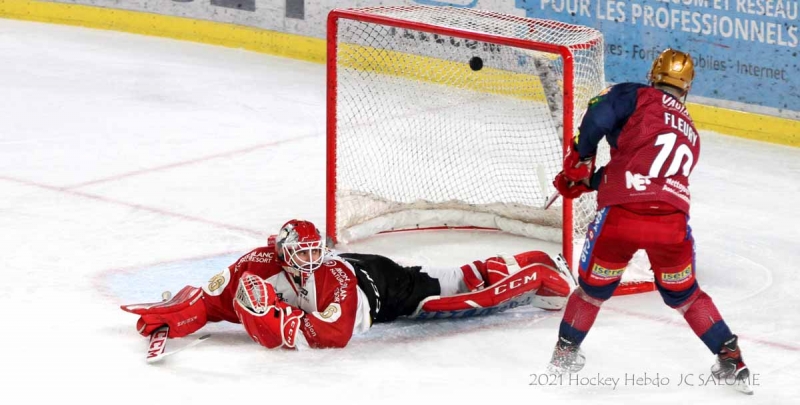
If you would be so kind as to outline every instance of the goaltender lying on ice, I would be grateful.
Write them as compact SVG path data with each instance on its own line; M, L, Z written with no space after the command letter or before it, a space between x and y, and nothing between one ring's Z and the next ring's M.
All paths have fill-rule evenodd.
M241 324L254 341L268 348L291 348L302 347L325 348L346 346L353 334L367 331L374 322L390 322L400 317L420 319L484 315L527 304L550 310L560 310L576 284L561 257L553 259L543 252L531 251L511 256L502 255L452 268L405 267L384 256L351 253L337 254L324 248L323 240L313 223L300 220L291 220L282 227L278 235L270 237L267 246L256 248L216 275L202 288L186 286L168 300L156 303L122 305L123 310L139 315L137 331L145 336L167 333L170 338L183 337L200 329L208 322L226 321Z

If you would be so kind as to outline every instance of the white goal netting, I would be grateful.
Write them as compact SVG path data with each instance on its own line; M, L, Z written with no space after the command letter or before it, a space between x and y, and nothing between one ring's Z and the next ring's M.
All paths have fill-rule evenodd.
M603 37L596 29L553 21L518 17L471 9L444 7L408 6L368 8L344 11L329 23L329 76L328 235L339 241L353 241L381 231L411 228L472 226L501 229L516 234L573 245L578 253L588 224L594 218L595 204L593 193L576 201L566 216L561 198L548 211L541 208L553 191L552 180L562 167L564 137L573 138L589 100L604 88ZM600 151L599 165L608 159L607 151ZM561 231L566 223L572 222L568 232Z

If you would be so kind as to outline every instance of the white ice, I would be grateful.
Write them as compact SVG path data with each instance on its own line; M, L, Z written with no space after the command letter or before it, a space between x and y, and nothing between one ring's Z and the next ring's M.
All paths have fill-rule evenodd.
M213 339L154 366L144 363L146 341L134 331L136 316L119 311L119 304L158 300L163 289L175 291L187 283L198 285L240 255L260 244L290 216L324 223L325 66L231 49L111 32L0 19L0 267L5 278L0 292L3 396L4 403L177 404L302 402L311 404L414 403L725 403L789 404L800 395L799 252L800 150L703 132L703 153L693 178L693 218L700 282L715 300L728 324L739 334L746 361L756 375L754 398L717 386L701 386L714 358L676 312L663 305L656 293L610 300L583 345L589 360L578 381L566 379L554 386L531 386L548 362L562 314L521 308L482 319L377 325L342 350L267 351L254 344L237 324L209 324ZM556 247L492 232L437 232L379 236L347 248L390 255L404 262L457 264L498 253L539 247L552 252ZM618 380L617 386L597 385L597 378ZM625 377L650 378L649 385L638 385ZM695 386L678 385L682 375ZM665 386L652 385L656 376Z

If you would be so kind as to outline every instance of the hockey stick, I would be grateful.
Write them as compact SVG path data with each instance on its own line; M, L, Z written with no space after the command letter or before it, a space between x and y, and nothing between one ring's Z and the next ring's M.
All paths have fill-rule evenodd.
M159 360L159 357L163 355L165 349L168 336L169 328L166 324L163 326L158 328L152 332L150 336L146 361L151 363ZM169 290L162 292L162 302L167 302L172 298L172 294Z
M548 199L545 203L543 209L546 210L557 200L560 195L559 191L555 191Z
M546 210L557 200L560 195L559 191L557 189L548 199L545 203L543 209ZM570 182L570 187L575 184L577 184L577 182Z
M165 358L172 355L189 348L197 345L205 341L211 337L210 333L199 337L193 341L186 345L177 349L171 351L165 352L164 350L165 344L161 345L161 350L156 354L152 357L148 351L147 363L151 364L162 361ZM165 332L169 330L166 326L164 326ZM158 331L158 330L152 335L154 336ZM166 336L164 339L166 340Z
M146 362L152 363L160 360L164 353L168 336L169 327L165 325L157 329L151 334L148 348Z
M146 360L148 364L156 363L171 355L201 343L212 336L209 334L203 335L185 346L169 352L165 352L169 331L169 327L165 325L156 329L150 336L148 350ZM172 293L169 291L164 291L162 294L162 299L164 302L169 301L172 297Z

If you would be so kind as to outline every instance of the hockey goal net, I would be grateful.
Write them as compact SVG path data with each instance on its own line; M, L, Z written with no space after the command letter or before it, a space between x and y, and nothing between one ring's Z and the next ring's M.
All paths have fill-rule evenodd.
M411 228L462 227L489 228L563 244L564 255L575 269L586 230L594 216L596 205L593 193L573 201L559 200L546 211L542 205L555 190L550 182L561 169L565 142L570 140L578 127L583 109L604 87L603 35L595 29L548 20L534 19L464 8L417 6L367 8L331 11L328 21L327 180L327 233L330 244L352 241L381 232ZM647 270L640 273L627 271L622 284L636 291L647 288Z

